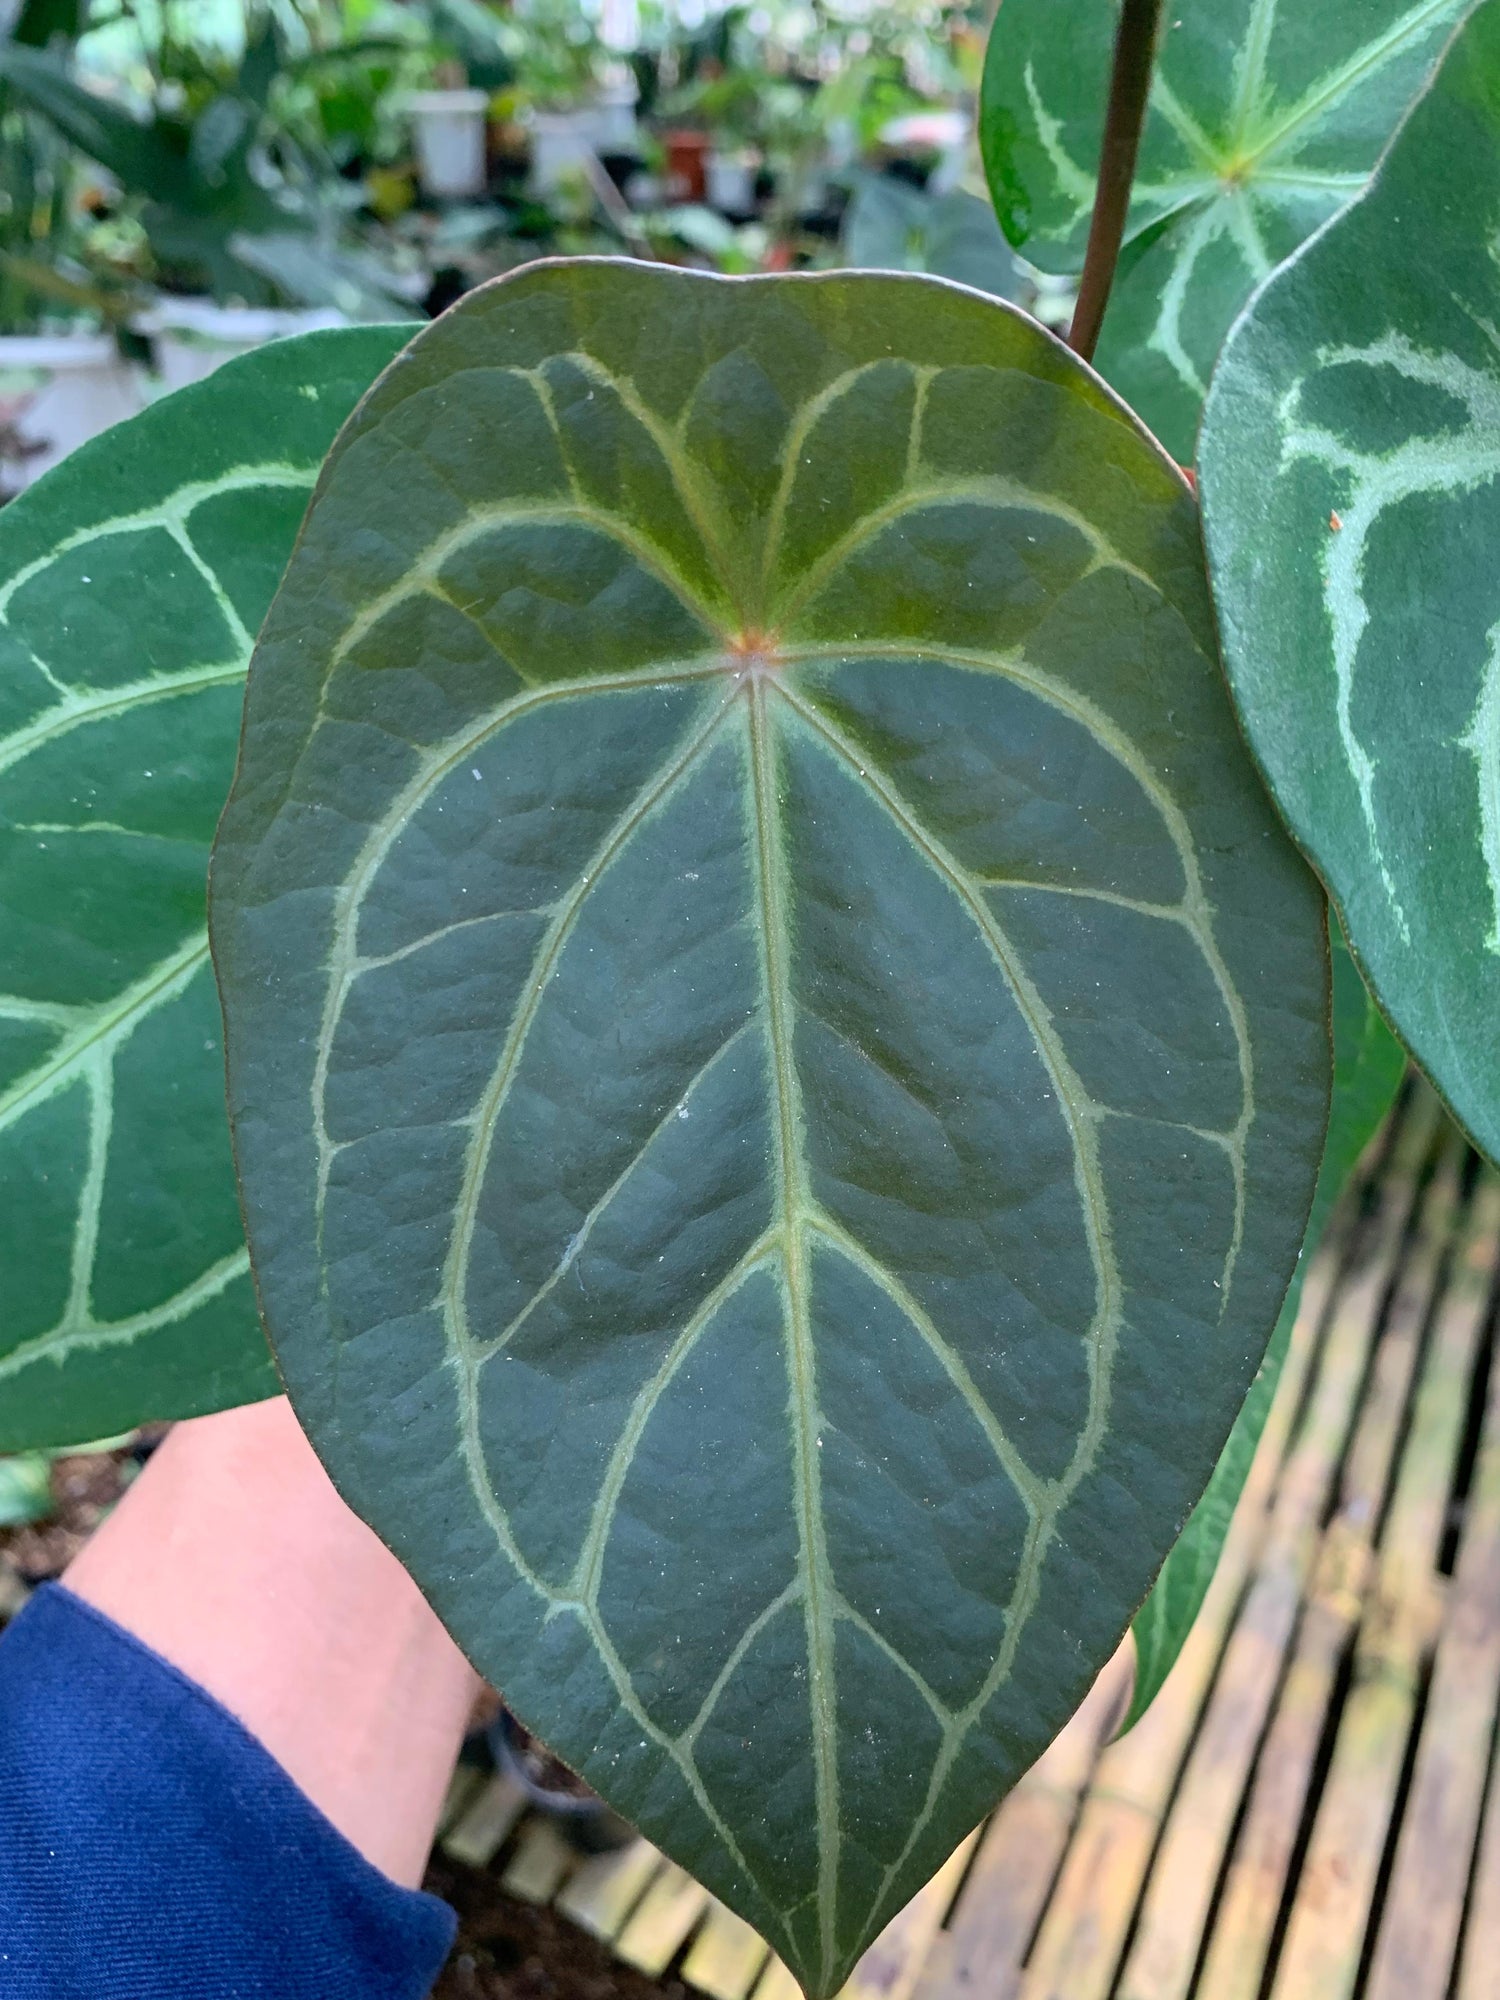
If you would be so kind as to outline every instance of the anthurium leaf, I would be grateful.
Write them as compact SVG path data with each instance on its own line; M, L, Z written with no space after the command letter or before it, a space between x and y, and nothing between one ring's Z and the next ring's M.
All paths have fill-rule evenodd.
M1299 1306L1308 1263L1325 1230L1331 1210L1394 1101L1405 1071L1405 1052L1386 1025L1355 966L1336 920L1330 921L1334 1076L1328 1131L1301 1258L1267 1351L1210 1481L1132 1626L1136 1665L1132 1699L1119 1733L1129 1730L1144 1715L1172 1669L1207 1594L1274 1399Z
M1273 0L1174 0L1167 7L1121 262L1096 357L1098 367L1181 460L1191 458L1201 404L1221 341L1255 285L1359 188L1464 9L1465 0L1319 0L1316 6ZM1092 202L1119 0L1004 0L991 34L982 89L981 140L997 210L1011 241L1044 270L1080 269Z
M252 1298L224 1118L221 1038L205 931L205 876L211 836L230 781L250 644L288 555L320 461L341 421L405 334L389 328L311 335L236 361L81 449L0 513L0 1450L109 1434L148 1419L191 1414L272 1393L276 1385Z
M1232 686L1249 736L1289 825L1325 878L1361 967L1389 1019L1482 1150L1500 1159L1500 460L1500 272L1492 252L1500 222L1500 10L1491 0L1472 16L1363 197L1267 286L1235 330L1204 419L1203 470L1210 552Z
M1215 658L1194 506L1178 474L1088 371L1024 315L934 279L864 274L734 280L588 260L533 268L470 295L411 345L337 442L254 659L241 764L213 862L212 927L228 1027L232 1117L257 1278L278 1357L320 1454L531 1729L769 1938L813 1994L835 1990L864 1944L1044 1746L1109 1654L1212 1468L1266 1345L1300 1242L1322 1142L1328 1062L1323 904L1240 748Z

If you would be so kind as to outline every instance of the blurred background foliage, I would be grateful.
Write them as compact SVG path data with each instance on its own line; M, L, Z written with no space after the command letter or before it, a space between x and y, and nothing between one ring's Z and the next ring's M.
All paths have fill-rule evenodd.
M932 271L1060 315L1064 307L1007 250L982 191L971 116L986 19L968 0L766 0L720 7L694 0L13 0L0 0L0 336L116 328L125 344L148 338L166 300L375 320L437 311L470 286L540 254L622 253L735 272L857 264Z

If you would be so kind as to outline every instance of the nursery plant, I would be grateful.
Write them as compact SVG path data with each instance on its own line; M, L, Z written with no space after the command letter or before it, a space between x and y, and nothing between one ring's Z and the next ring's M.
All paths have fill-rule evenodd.
M1307 1251L1405 1063L1365 981L1480 1145L1493 1152L1495 487L1500 381L1500 0L1460 8L1367 0L1292 14L1272 2L1004 0L988 53L983 141L1001 220L1033 260L1080 270L1071 346L1005 303L929 277L865 272L730 280L595 258L532 266L471 294L429 327L312 336L236 363L87 448L0 515L0 1268L0 1443L17 1450L271 1392L275 1365L327 1467L528 1727L767 1937L814 1997L835 1991L867 1942L1052 1738L1133 1622L1139 1715L1192 1622L1269 1402ZM1184 460L1212 376L1199 456L1210 562Z
M254 302L335 303L355 317L372 318L394 311L391 281L375 259L343 244L346 214L327 138L313 118L284 116L293 87L348 59L341 48L292 51L287 23L275 9L247 8L245 47L237 60L188 36L178 39L171 9L161 15L156 43L148 46L150 98L144 114L82 80L75 41L88 22L70 23L70 33L0 40L0 89L63 142L100 167L118 184L124 211L144 239L137 261L163 289ZM120 272L116 289L140 283L141 271Z

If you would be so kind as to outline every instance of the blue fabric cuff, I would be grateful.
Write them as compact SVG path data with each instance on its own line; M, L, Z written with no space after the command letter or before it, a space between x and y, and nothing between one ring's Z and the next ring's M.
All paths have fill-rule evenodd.
M16 2000L422 2000L451 1946L456 1919L444 1903L387 1879L323 1816L264 1747L206 1691L103 1615L59 1585L42 1589L0 1638L0 1994Z

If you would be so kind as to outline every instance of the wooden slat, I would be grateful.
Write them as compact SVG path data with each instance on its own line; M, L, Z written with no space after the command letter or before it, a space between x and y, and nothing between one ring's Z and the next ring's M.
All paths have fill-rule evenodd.
M1019 1989L1026 2000L1105 2000L1111 1990L1166 1805L1213 1674L1262 1517L1263 1493L1257 1492L1236 1513L1204 1605L1167 1680L1144 1717L1100 1758Z
M1072 1720L999 1808L981 1838L980 1848L947 1926L934 1940L917 1987L918 2000L959 2000L959 1996L983 1994L986 2000L1008 2000L1019 1980L1022 1958L1036 1929L1067 1845L1082 1791L1096 1763L1103 1740L1127 1702L1134 1665L1128 1640L1117 1652Z
M1240 1611L1211 1689L1204 1717L1174 1795L1142 1905L1136 1936L1120 1981L1121 2000L1180 2000L1189 1992L1206 1918L1275 1685L1277 1665L1290 1632L1295 1587L1287 1582L1254 1595ZM1320 1330L1351 1246L1353 1203L1345 1203L1311 1265L1277 1395L1263 1436L1254 1484L1248 1483L1241 1508L1256 1509L1260 1492L1274 1481L1312 1362ZM1294 1471L1275 1527L1310 1555L1315 1526L1306 1509L1317 1481L1299 1482ZM1318 1462L1332 1471L1320 1444Z
M928 1951L941 1927L961 1883L980 1834L978 1828L968 1835L933 1877L869 1945L841 1993L840 2000L911 2000Z
M802 1990L780 1959L774 1955L770 1959L762 1976L754 1991L752 2000L804 2000Z
M648 1842L639 1838L625 1848L583 1860L557 1897L558 1910L598 1938L613 1939L658 1873L666 1866L665 1857Z
M457 1823L486 1787L488 1775L485 1770L473 1765L460 1763L455 1769L449 1783L437 1822L437 1835L440 1840Z
M1367 1992L1367 2000L1446 2000L1468 1887L1463 1859L1474 1852L1500 1683L1500 1367L1491 1367L1483 1425L1453 1578L1433 1666L1428 1702ZM1475 1950L1484 1952L1483 1991L1493 1993L1500 1943L1500 1881L1489 1890L1497 1905L1487 1912L1481 1865L1469 1935ZM1476 1206L1493 1203L1492 1182Z
M488 1865L524 1812L527 1801L519 1785L507 1776L497 1775L487 1783L444 1835L441 1842L442 1851L451 1858L471 1867L482 1868Z
M1350 2000L1358 1973L1377 1879L1414 1718L1419 1681L1438 1625L1436 1569L1446 1522L1446 1507L1465 1425L1471 1373L1494 1274L1496 1225L1500 1223L1493 1186L1472 1209L1466 1236L1430 1334L1370 1594L1365 1604L1355 1648L1352 1686L1339 1719L1334 1750L1298 1883L1274 1991L1278 2000Z
M1260 1654L1265 1688L1273 1692L1295 1630L1296 1644L1255 1769L1242 1824L1228 1870L1198 1991L1217 2000L1257 2000L1332 1690L1350 1629L1344 1585L1363 1587L1363 1577L1349 1573L1359 1547L1352 1520L1361 1505L1371 1525L1380 1502L1388 1468L1401 1415L1378 1396L1359 1410L1343 1485L1344 1525L1320 1550L1317 1535L1364 1384L1372 1340L1401 1251L1420 1171L1441 1122L1436 1100L1423 1091L1402 1123L1366 1233L1363 1259L1343 1283L1333 1311L1314 1393L1275 1504L1265 1560L1239 1623L1245 1642ZM1397 1296L1412 1343L1403 1352L1415 1361L1410 1308L1430 1291L1436 1265L1430 1261L1424 1273L1403 1270ZM1322 1583L1298 1623L1303 1587L1315 1563Z
M711 2000L745 2000L769 1958L769 1947L749 1925L715 1899L710 1901L707 1913L693 1940L680 1972L686 1983L711 1996Z
M912 1899L866 1951L855 1971L838 1996L838 2000L912 2000L929 1949L940 1930L982 1831L978 1828L964 1840L930 1882ZM779 1959L772 1955L754 1992L752 2000L802 2000L801 1990Z
M532 1904L549 1903L578 1862L578 1854L550 1817L539 1814L529 1819L521 1829L515 1852L501 1877L501 1885L507 1893Z
M641 1971L657 1976L664 1971L708 1907L709 1893L675 1863L669 1863L654 1879L615 1944L618 1955Z
M1454 2000L1494 2000L1496 1967L1500 1964L1500 1755L1496 1756L1490 1769L1488 1790L1463 1933L1462 1952Z
M1269 1703L1316 1543L1317 1532L1356 1406L1373 1336L1421 1171L1439 1121L1438 1107L1429 1092L1402 1121L1378 1205L1374 1251L1352 1286L1341 1286L1330 1312L1307 1409L1299 1418L1293 1450L1280 1468L1276 1460L1295 1399L1278 1397L1268 1448L1257 1459L1202 1612L1168 1682L1137 1727L1101 1759L1020 1988L1024 2000L1103 2000L1112 1992L1160 1832L1233 1620L1230 1646L1253 1657L1235 1671L1263 1684L1263 1701ZM1241 1615L1235 1616L1253 1556L1258 1573ZM1266 1524L1267 1488L1274 1482L1270 1521Z
M1348 1430L1348 1397L1341 1393L1339 1411L1326 1428L1315 1427L1316 1451L1300 1463L1312 1472L1305 1484L1290 1479L1261 1572L1229 1644L1154 1864L1137 1932L1120 1984L1120 2000L1186 2000L1203 1944L1203 1934L1257 1750L1276 1693L1281 1664L1291 1637L1302 1581L1312 1564L1321 1506L1333 1460L1325 1447ZM1299 1723L1315 1727L1326 1676L1320 1672L1313 1692L1292 1693ZM1457 1153L1453 1154L1448 1180L1436 1189L1434 1214L1447 1215L1456 1196ZM1432 1223L1434 1269L1444 1241L1439 1222ZM1378 1311L1379 1287L1366 1285L1366 1305Z

